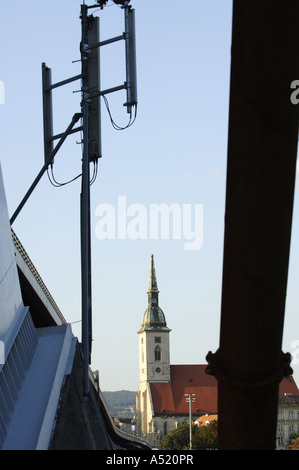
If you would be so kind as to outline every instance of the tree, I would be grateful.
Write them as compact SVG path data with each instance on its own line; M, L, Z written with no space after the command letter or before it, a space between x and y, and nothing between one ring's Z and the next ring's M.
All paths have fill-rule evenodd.
M218 439L218 423L215 419L205 426L198 427L198 431L195 435L193 439L193 448L197 450L213 450L217 449Z
M209 450L217 448L217 421L213 421L206 426L202 426L192 425L192 448L195 450ZM183 450L189 448L189 423L184 423L180 425L179 424L178 428L162 438L161 445L161 449L178 450Z
M178 450L182 450L188 448L189 438L189 425L188 423L184 423L180 425L179 425L177 429L173 431L172 431L167 435L162 438L161 445L161 449Z
M287 450L299 450L299 437L298 437L294 439L293 439L290 444L287 448Z
M289 447L288 445L287 450L299 450L299 434L298 432L296 433L291 434L289 442Z

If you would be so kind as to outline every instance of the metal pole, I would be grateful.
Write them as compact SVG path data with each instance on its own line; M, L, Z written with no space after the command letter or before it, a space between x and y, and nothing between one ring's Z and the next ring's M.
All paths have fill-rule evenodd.
M60 140L55 147L51 153L48 159L43 166L30 187L17 208L12 216L10 220L10 224L12 225L20 212L29 198L33 191L37 185L50 164L53 160L58 151L59 150L69 134L71 133L73 127L80 118L82 114L76 113L73 117L70 124L66 130L61 136Z
M89 90L88 83L88 53L85 46L88 42L88 25L87 6L83 4L81 7L81 17L82 33L81 52L82 74L82 103L83 125L83 145L82 168L81 210L81 272L82 294L82 341L84 368L84 380L83 401L88 401L89 393L89 366L90 362L89 333L89 319L91 316L91 278L90 255L90 177L88 147L88 121L89 113L88 94Z
M185 394L186 398L186 402L189 402L189 447L191 451L192 449L192 400L195 400L195 398L191 398L195 396L195 394Z

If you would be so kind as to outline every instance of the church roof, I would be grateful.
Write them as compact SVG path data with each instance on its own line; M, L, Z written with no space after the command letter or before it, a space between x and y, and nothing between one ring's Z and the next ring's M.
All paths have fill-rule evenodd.
M155 415L159 414L178 415L184 414L188 415L189 411L189 404L187 403L185 394L195 394L195 400L192 406L192 414L197 415L208 413L212 414L217 413L217 381L214 376L207 375L205 371L207 366L205 365L171 365L171 383L150 383L151 392L154 410Z
M171 383L150 382L150 387L154 411L154 415L181 415L189 413L189 404L187 403L185 394L195 394L195 400L192 406L192 414L200 416L203 414L217 414L218 410L217 404L218 388L217 380L214 376L208 375L205 372L207 365L171 365ZM279 389L279 396L286 394L290 394L299 396L299 390L292 376L283 379L280 384Z
M299 390L293 377L291 376L287 376L289 377L285 377L280 383L279 388L279 396L282 396L286 394L299 395Z
M142 321L141 326L142 329L159 329L163 328L164 329L168 329L167 326L165 316L162 310L159 306L148 306L144 312Z

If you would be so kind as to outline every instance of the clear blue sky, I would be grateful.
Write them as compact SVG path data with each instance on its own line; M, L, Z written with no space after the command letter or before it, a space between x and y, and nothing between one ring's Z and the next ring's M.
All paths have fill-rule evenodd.
M202 0L150 2L131 0L136 13L138 88L138 111L136 123L129 129L119 132L112 128L106 110L102 107L102 135L103 157L99 164L99 176L92 187L93 341L92 367L100 371L101 390L138 389L138 331L146 305L150 255L154 252L161 307L171 330L171 363L204 363L207 352L218 348L219 338L229 92L232 1ZM14 211L43 164L43 138L41 76L41 62L52 68L53 82L59 81L80 73L79 53L80 31L80 0L55 0L48 2L16 0L12 3L0 2L0 80L5 84L5 103L0 105L1 127L0 156L10 215ZM67 320L73 324L74 334L81 338L81 320L79 210L80 180L61 188L53 188L45 175L14 224L14 228ZM100 204L110 204L116 211L119 196L126 196L127 207L137 203L148 211L151 204L203 205L203 246L198 250L184 250L184 239L133 239L98 240L95 227L99 221L96 211ZM295 203L293 233L283 350L293 352L299 351L298 291L298 209ZM54 131L63 132L74 113L80 111L79 83L75 82L54 93ZM101 67L102 89L122 84L125 80L123 44L113 44L101 49ZM81 172L81 156L80 135L70 138L56 157L54 169L58 181L67 181ZM110 1L105 10L94 12L101 17L101 40L117 36L123 32L123 11ZM114 119L120 125L126 124L128 116L123 106L125 94L120 92L108 97ZM294 363L295 378L299 384L298 365Z

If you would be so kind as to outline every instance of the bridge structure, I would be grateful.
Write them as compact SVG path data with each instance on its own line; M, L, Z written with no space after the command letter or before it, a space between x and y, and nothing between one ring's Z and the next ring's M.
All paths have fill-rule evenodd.
M115 427L98 384L97 375L89 368L90 396L88 402L82 402L83 375L84 363L79 341L73 334L71 326L65 318L16 234L11 228L9 220L2 174L0 169L0 256L2 261L0 272L0 310L1 314L0 339L4 351L2 363L0 367L0 450L11 450L83 449L90 450L133 449L148 449L147 445L141 440L125 434Z

